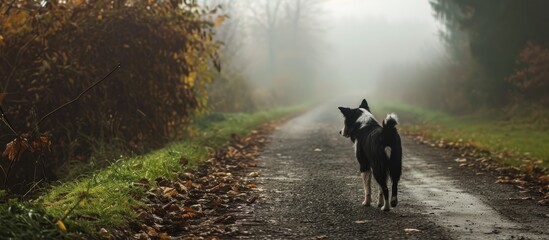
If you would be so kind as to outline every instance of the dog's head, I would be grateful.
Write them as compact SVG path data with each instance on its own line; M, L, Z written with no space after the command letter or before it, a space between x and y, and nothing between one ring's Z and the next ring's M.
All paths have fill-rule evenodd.
M343 137L350 138L354 142L356 137L355 135L358 130L367 126L373 121L375 121L373 116L370 112L370 109L366 100L364 99L360 104L359 108L338 107L344 117L344 125L340 133Z

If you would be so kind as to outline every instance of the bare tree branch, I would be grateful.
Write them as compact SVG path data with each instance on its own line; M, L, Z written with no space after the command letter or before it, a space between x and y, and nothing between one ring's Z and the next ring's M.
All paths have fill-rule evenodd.
M121 66L120 62L116 67L103 78L100 80L94 83L78 95L77 97L70 101L58 107L50 112L44 116L37 122L36 127L37 129L38 127L42 121L56 112L79 100L82 96L94 87L106 79L121 67Z

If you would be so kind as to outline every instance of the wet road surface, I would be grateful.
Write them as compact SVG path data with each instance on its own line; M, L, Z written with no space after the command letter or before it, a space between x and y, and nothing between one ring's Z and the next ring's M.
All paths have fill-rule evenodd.
M488 174L479 174L469 169L459 168L454 156L444 150L431 148L404 137L403 175L399 187L399 205L388 212L381 211L376 206L376 197L370 207L362 206L363 196L362 183L352 143L337 134L342 124L342 117L337 109L337 103L333 101L320 106L289 121L277 129L269 146L258 161L258 169L261 175L258 179L261 197L251 211L251 218L242 223L247 234L241 238L264 239L493 239L549 239L549 208L536 205L534 201L509 201L520 192L510 185L495 184L495 177ZM377 187L372 183L372 196L377 196Z

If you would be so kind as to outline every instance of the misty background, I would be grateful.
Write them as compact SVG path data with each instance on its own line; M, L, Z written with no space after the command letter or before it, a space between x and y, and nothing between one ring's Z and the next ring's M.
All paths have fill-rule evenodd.
M420 0L391 0L385 1L359 0L211 0L206 2L210 7L220 3L229 17L222 26L217 36L224 44L225 69L223 75L237 75L252 93L247 101L261 107L276 103L286 104L311 99L321 99L336 95L352 94L394 101L402 101L454 113L464 113L481 109L507 107L527 104L542 107L548 103L542 92L548 90L545 66L547 61L543 54L548 41L547 30L548 18L543 9L547 9L548 2L534 0L527 3L512 0L495 2ZM221 109L232 108L219 103L226 101L212 94L213 104L218 103Z
M442 26L435 18L429 1L417 0L410 1L394 0L387 1L361 0L245 0L235 1L211 0L204 2L211 7L221 3L228 18L222 25L217 37L226 44L222 47L223 57L229 60L224 62L224 75L237 75L245 81L253 94L251 101L264 101L258 105L270 105L266 102L277 102L288 103L312 98L316 99L345 94L357 94L365 96L382 95L378 90L388 80L393 80L395 66L402 68L427 64L445 52L439 33ZM394 84L398 85L400 81L410 81L404 77ZM225 99L213 99L219 103Z

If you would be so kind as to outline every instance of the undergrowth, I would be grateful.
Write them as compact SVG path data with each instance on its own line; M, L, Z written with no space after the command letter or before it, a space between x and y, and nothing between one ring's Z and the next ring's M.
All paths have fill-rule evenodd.
M2 207L4 212L14 204L22 206L23 211L1 213L0 226L7 226L2 231L17 239L61 239L64 235L54 235L61 233L55 223L60 219L70 234L82 234L86 236L99 236L102 228L107 230L121 227L131 219L136 217L133 208L142 204L140 200L145 195L141 187L132 187L133 183L146 180L155 185L155 179L162 178L173 179L178 172L194 166L207 159L209 151L219 147L230 140L232 134L242 135L258 127L264 123L296 111L296 108L282 108L250 114L216 114L192 119L192 130L190 136L145 155L128 158L120 158L107 167L69 182L60 182L46 191L43 195L34 201L22 203L4 203ZM5 217L34 211L40 213L37 217L26 219L13 223L11 217ZM10 224L19 224L22 228L12 228ZM40 226L26 230L20 230L27 226Z
M27 239L31 240L36 239L70 239L68 235L64 234L56 228L54 227L56 221L54 217L46 213L44 209L39 206L15 201L10 201L7 203L3 204L0 210L0 231L2 234L2 239Z
M525 107L519 112L512 114L503 111L489 110L479 112L475 114L456 116L437 111L430 110L410 105L398 103L384 105L380 112L396 112L401 119L401 127L403 131L424 136L433 140L442 139L449 141L465 141L480 149L489 151L492 155L496 155L505 165L518 166L525 164L534 164L545 168L549 167L549 125L546 119L538 116L548 116L549 112L542 108L532 108L527 112Z

